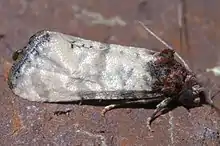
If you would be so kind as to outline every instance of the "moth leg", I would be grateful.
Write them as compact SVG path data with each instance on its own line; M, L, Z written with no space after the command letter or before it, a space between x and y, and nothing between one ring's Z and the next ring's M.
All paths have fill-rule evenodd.
M127 101L123 103L119 104L112 104L105 107L104 108L101 113L102 116L105 116L105 113L113 109L122 107L123 106L129 104L142 104L149 103L149 101L144 99L140 99L142 100L131 101Z
M151 128L151 124L152 122L155 118L158 113L167 109L168 104L172 101L172 98L169 97L165 99L159 103L156 107L156 108L153 113L147 120L147 127L151 130L149 131L153 131Z
M103 110L101 111L101 115L104 116L105 116L105 113L120 106L122 105L118 104L110 104L112 105L105 106Z

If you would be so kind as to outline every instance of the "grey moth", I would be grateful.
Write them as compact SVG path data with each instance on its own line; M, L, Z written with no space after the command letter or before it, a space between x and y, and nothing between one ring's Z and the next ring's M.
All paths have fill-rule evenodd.
M84 101L91 101L93 100L110 102L102 112L103 114L109 110L129 104L147 104L156 103L157 105L155 110L148 120L149 126L155 117L167 110L171 110L170 104L174 102L187 108L191 108L207 104L212 104L211 100L204 94L204 91L193 72L188 69L174 58L174 51L170 49L165 49L159 52L143 48L102 43L68 35L59 32L41 31L35 34L30 38L28 43L24 48L17 51L13 54L14 63L8 76L8 83L11 90L18 96L31 101L44 102L61 102ZM121 103L109 104L112 100L117 100Z

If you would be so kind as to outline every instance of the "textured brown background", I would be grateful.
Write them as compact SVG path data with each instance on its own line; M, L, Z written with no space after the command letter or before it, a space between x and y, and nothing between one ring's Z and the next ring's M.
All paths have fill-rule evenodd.
M139 20L143 21L159 35L172 45L188 62L193 70L197 72L206 79L210 78L212 83L218 84L219 78L210 73L204 73L205 68L211 68L220 64L220 55L219 51L220 43L220 20L219 16L220 12L220 0L185 0L186 6L186 21L184 25L186 37L183 37L184 42L181 46L180 39L180 34L177 10L180 0L88 0L0 0L0 34L5 36L0 41L0 52L1 61L0 72L2 76L5 61L11 62L12 51L21 48L26 44L28 39L34 32L44 29L48 29L79 36L89 39L105 42L144 47L147 48L160 48L164 47L137 24L135 24L135 20ZM118 109L108 113L105 118L101 117L100 112L102 107L89 106L69 105L44 104L26 101L13 95L4 80L1 76L0 93L0 145L45 145L104 146L125 146L166 145L220 145L219 128L220 127L218 114L214 112L207 106L194 109L189 113L184 109L180 107L165 115L160 117L153 123L152 127L156 132L150 133L146 126L146 120L153 110L137 109ZM57 110L66 110L73 109L68 115L57 116L52 113ZM220 107L219 95L215 99L216 105Z

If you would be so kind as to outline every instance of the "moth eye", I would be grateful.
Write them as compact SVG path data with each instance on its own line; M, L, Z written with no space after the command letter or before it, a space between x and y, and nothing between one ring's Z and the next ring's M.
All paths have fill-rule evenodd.
M200 102L200 98L195 98L194 101L194 103L199 104Z

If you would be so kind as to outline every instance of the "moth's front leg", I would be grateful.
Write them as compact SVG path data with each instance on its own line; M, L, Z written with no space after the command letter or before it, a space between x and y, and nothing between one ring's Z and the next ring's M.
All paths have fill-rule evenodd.
M120 108L123 106L130 104L146 104L150 102L152 102L148 99L139 99L141 100L131 101L125 101L124 103L114 104L109 105L105 107L104 108L101 113L103 117L104 115L105 117L105 113L113 109Z
M168 105L172 100L173 99L169 97L165 99L159 103L153 113L147 120L147 125L150 131L153 131L150 126L153 120L155 120L155 118L160 116L161 115L163 111L168 109ZM119 108L128 104L147 104L151 102L155 102L156 100L149 101L151 100L148 99L139 99L141 100L131 101L125 101L124 103L118 104L112 104L107 106L103 109L101 113L103 117L105 114L105 113L113 109L118 108ZM160 111L161 113L158 115L157 115Z
M147 120L147 125L150 131L154 131L151 129L151 124L153 120L156 120L154 119L162 114L162 111L166 110L168 108L168 104L172 101L172 98L169 97L165 99L159 103L156 107L156 108L153 113ZM158 116L157 114L160 112L160 113Z

